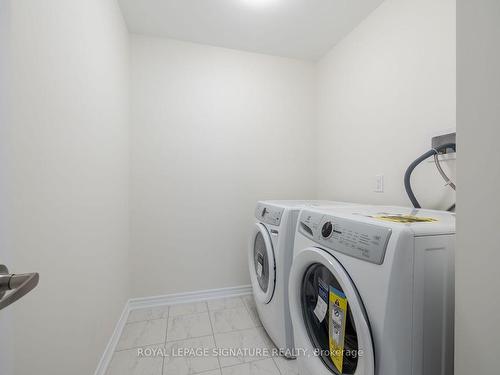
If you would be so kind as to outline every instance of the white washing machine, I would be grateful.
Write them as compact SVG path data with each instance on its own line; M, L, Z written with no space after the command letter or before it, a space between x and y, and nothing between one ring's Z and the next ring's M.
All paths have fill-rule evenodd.
M297 353L300 375L354 374L359 375L453 375L454 327L454 265L455 215L447 212L396 207L356 206L348 208L319 209L303 209L298 220L289 288L290 306L296 347L303 352Z
M259 316L266 331L277 347L288 357L294 357L293 350L293 332L290 315L288 297L288 289L289 273L292 262L294 240L297 220L300 210L305 207L322 207L344 205L348 205L348 203L325 201L259 201L255 210L255 224L250 240L248 255L249 268L253 293Z

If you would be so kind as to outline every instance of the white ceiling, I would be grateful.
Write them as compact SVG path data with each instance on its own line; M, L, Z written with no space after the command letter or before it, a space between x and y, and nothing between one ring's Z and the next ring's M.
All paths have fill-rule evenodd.
M301 59L318 60L380 4L384 0L119 0L129 30L134 33L167 37L187 41Z

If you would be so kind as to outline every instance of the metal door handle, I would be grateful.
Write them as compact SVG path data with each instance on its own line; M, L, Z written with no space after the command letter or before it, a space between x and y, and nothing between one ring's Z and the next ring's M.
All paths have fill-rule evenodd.
M1 310L19 299L28 293L38 285L39 279L39 273L15 274L9 274L6 266L0 264L0 310ZM11 291L10 293L6 295L6 291Z

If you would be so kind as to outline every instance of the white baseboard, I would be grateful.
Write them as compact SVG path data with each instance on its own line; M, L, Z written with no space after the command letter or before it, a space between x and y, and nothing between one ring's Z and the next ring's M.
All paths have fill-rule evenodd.
M138 298L129 299L126 303L121 315L116 325L112 335L100 360L94 375L105 375L114 353L119 339L124 328L131 310L169 305L214 299L236 297L251 294L252 290L251 284L242 286L231 287L190 292Z
M212 299L234 297L245 295L252 293L251 285L245 285L243 286L231 287L190 292L156 296L140 298L134 298L129 300L129 304L130 310L142 308L147 308L166 305L171 305Z
M113 332L110 338L103 354L99 362L96 370L94 375L105 375L105 374L110 363L114 352L117 345L122 332L128 319L129 314L130 310L130 299L126 303Z

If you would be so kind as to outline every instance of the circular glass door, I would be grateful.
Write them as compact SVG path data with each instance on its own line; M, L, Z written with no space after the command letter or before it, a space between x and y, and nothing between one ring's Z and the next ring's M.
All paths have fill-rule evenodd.
M252 237L249 252L249 266L253 289L256 296L261 302L268 303L271 299L274 291L275 281L275 263L272 242L266 228L261 224L256 224Z
M340 284L333 274L324 265L316 263L310 266L306 272L303 280L301 293L302 297L301 301L303 317L309 337L313 345L317 349L321 359L334 374L354 374L357 367L359 349L356 328L351 310L344 292ZM333 340L336 340L343 353L331 353L332 349L331 345ZM336 297L345 302L346 309L335 306L334 301ZM319 306L324 306L322 311Z
M294 257L290 274L289 289L290 310L294 329L295 345L305 350L308 357L307 362L307 368L310 373L344 375L375 375L374 351L371 331L366 313L360 296L352 280L338 260L327 251L313 247L297 251Z

